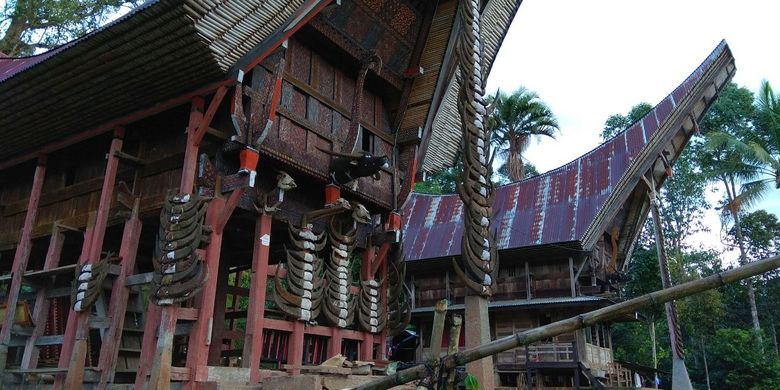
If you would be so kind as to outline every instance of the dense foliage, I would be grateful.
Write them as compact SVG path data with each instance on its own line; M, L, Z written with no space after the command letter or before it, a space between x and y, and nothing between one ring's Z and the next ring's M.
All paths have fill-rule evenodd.
M780 110L769 83L764 83L757 99L749 89L730 84L726 87L700 123L701 135L695 136L675 164L674 176L668 178L660 195L662 224L672 280L675 284L707 276L736 265L727 261L724 253L702 249L690 241L691 234L708 230L710 235L720 235L723 242L739 253L739 262L743 263L777 255L780 251L780 223L775 215L766 211L753 209L762 196L778 196L775 183L780 152L779 138ZM751 280L699 294L677 302L678 315L686 348L686 365L695 388L708 388L777 389L780 378L776 325L780 319L777 308L780 301L780 272L771 272ZM643 311L646 321L615 325L613 335L616 359L653 366L650 324L655 324L657 360L660 370L671 372L670 340L663 307L659 306ZM643 233L629 262L623 293L629 298L660 289L659 267L654 237ZM602 135L606 140L641 118L630 114L610 116ZM715 208L721 215L722 226L705 226L703 219L708 208ZM705 196L709 190L723 195L718 204L710 205ZM671 378L662 378L662 387L669 384ZM641 112L641 104L630 112Z
M0 12L0 51L9 56L19 56L32 55L38 50L47 50L58 46L96 29L119 13L140 4L142 0L60 0L56 1L36 0L6 0Z

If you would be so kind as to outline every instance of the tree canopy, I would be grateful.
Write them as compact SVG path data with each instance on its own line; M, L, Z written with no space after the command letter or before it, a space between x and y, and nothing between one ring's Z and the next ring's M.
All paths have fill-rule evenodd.
M122 11L134 7L142 2L142 0L60 0L56 1L38 0L7 0L0 13L0 51L9 56L25 56L34 54L38 51L51 49L96 29Z

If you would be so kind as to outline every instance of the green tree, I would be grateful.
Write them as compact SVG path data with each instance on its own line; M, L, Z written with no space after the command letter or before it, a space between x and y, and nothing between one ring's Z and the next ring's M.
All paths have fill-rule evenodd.
M31 55L40 49L51 49L96 29L115 16L124 8L132 8L141 3L141 0L7 0L0 12L0 51L9 56L20 56Z
M500 92L492 100L494 109L488 122L492 132L492 141L501 153L507 156L507 164L508 176L511 181L519 181L526 177L522 155L530 144L531 139L543 136L554 138L559 129L559 125L550 108L535 93L521 87L509 96Z
M752 121L754 117L753 93L745 88L737 87L734 83L730 83L722 91L701 122L700 127L706 138L705 147L698 155L705 175L713 182L722 184L725 191L725 198L723 202L723 216L733 219L736 243L740 253L740 262L744 264L748 259L743 232L740 221L740 213L744 206L749 206L756 198L750 195L749 188L739 186L740 183L746 183L755 180L760 174L755 165L750 163L750 157L734 147L734 143L723 141L726 136L732 139L739 139L753 130ZM753 326L756 331L760 330L755 294L752 279L746 282Z
M712 389L744 389L763 390L776 389L780 379L780 362L773 356L769 356L759 352L763 349L762 338L756 333L738 329L729 328L718 330L710 343L708 356L711 373Z
M619 133L629 128L634 123L638 121L653 109L652 105L646 102L642 102L630 108L632 109L625 115L619 114L610 115L604 124L604 128L601 133L602 140L605 141L613 137Z

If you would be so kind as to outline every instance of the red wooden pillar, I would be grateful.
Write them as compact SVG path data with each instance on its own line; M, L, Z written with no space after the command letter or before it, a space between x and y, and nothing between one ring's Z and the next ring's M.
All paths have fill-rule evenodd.
M375 248L370 242L363 254L363 263L361 269L361 279L366 280L373 279L374 275L372 271L376 254ZM369 332L363 331L363 339L361 343L361 352L359 358L364 361L373 361L373 353L374 335Z
M103 388L114 379L114 369L122 336L126 309L130 291L125 285L126 277L133 274L142 225L138 215L140 199L136 198L131 216L125 223L119 254L121 261L121 267L119 276L113 284L108 311L111 322L101 346L99 358L99 367L101 374L99 387Z
M161 321L161 307L149 302L144 320L144 331L142 339L142 343L141 354L139 360L138 372L136 373L135 390L143 390L146 382L146 378L152 366L156 349L156 343L157 329Z
M31 239L31 235L38 212L38 206L44 180L46 167L46 162L45 157L40 157L36 167L24 222L19 243L16 249L11 272L11 282L6 298L6 312L0 333L0 370L5 368L13 321L21 287L23 274L26 270L30 254L32 244Z
M123 142L124 129L116 128L107 157L107 162L101 194L90 244L86 252L82 251L79 264L95 264L100 258L111 205L119 162L116 153L121 151ZM65 382L66 388L71 389L79 388L83 386L85 362L87 352L89 335L88 321L92 310L76 312L71 308L69 315L69 326L71 317L75 316L75 338L70 340L64 339L64 343L73 343L73 349L72 354L69 358L69 367Z
M58 368L68 368L70 363L70 359L73 349L76 330L76 316L74 315L72 310L69 310L68 315L65 332L63 339L63 343L61 347L58 364ZM89 213L88 224L85 230L81 253L86 253L91 245L95 221L96 214L94 211ZM56 389L61 389L64 385L64 376L58 375L55 380L54 387Z
M149 302L145 321L142 348L138 371L136 375L135 389L139 390L144 388L147 373L151 372L149 383L149 388L170 387L170 377L173 336L177 320L176 312L178 305L173 305L161 307ZM203 135L199 130L204 121L204 101L202 97L196 96L192 100L188 126L186 130L185 153L179 190L180 193L192 193L196 174L199 145ZM215 95L212 107L217 100Z
M377 357L378 360L386 360L387 334L387 324L386 324L380 335L380 345ZM384 316L387 316L388 312L388 300L386 284L380 286L380 306L383 310ZM386 283L388 282L388 264L387 251L381 260L380 271L380 279Z
M34 326L33 330L26 343L21 364L22 369L36 368L39 354L39 347L35 345L38 337L42 336L45 330L45 324L49 313L50 301L46 297L46 289L39 289L36 295L35 305L33 310L32 317L33 324L38 326ZM55 222L49 244L43 270L49 270L58 266L60 259L65 237L59 230L59 226Z
M337 326L333 326L331 329L331 337L329 341L328 348L328 357L332 357L336 355L341 353L342 345L343 338L342 329Z
M300 366L303 364L304 342L304 337L305 333L304 322L296 319L293 324L293 330L290 335L288 347L288 358L287 365ZM300 368L294 368L288 371L288 375L300 375Z
M197 382L207 380L206 366L208 361L208 352L212 341L211 336L211 330L213 326L213 316L224 224L219 226L226 210L226 201L221 198L215 198L210 203L205 223L214 227L210 243L206 248L205 263L208 274L208 278L196 301L198 305L198 317L190 333L186 364L189 369L189 379L185 388L194 389ZM165 310L162 317L165 318Z
M217 278L216 293L214 299L214 310L211 334L212 343L208 351L209 356L207 364L214 366L220 365L221 355L224 343L225 319L227 300L227 291L229 275L229 269L226 262L220 262L219 266L218 275L213 276ZM237 285L240 285L240 275L236 276ZM236 306L237 296L234 295L233 306Z
M260 373L259 369L262 354L263 338L263 326L268 268L268 263L272 216L263 212L256 221L252 265L252 273L250 283L249 303L245 339L242 362L243 367L251 369L249 383L257 383L260 379Z

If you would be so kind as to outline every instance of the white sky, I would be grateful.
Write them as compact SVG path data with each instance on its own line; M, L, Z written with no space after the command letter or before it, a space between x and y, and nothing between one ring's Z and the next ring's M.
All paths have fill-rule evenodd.
M600 144L600 132L607 117L617 113L626 114L634 104L645 101L654 105L680 84L706 57L722 39L726 39L735 58L737 71L733 81L756 92L763 78L780 90L780 52L777 48L778 20L780 16L780 2L751 0L734 1L716 0L662 0L648 1L626 0L524 0L498 55L488 82L488 91L492 93L498 88L508 93L523 85L537 92L559 118L561 133L556 140L545 140L531 145L526 157L542 172L561 166ZM712 212L705 221L714 231L695 237L706 247L721 248L719 241L720 224L716 215ZM760 206L780 216L780 190L769 195Z

